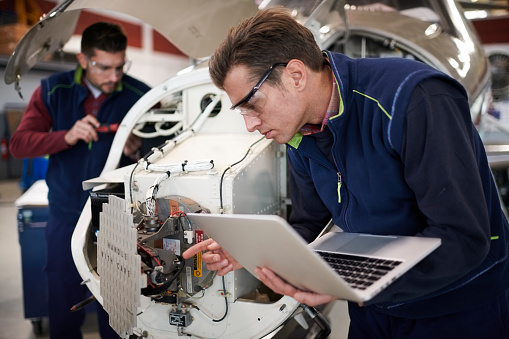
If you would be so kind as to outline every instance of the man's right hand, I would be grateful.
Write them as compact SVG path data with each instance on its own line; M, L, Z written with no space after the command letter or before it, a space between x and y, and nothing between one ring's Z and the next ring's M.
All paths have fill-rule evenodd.
M99 121L92 115L88 114L83 118L77 121L69 131L65 134L64 139L66 143L70 146L74 146L80 139L88 143L92 141L98 141L98 136L95 128L99 127L100 125Z
M301 303L310 306L318 306L327 303L336 299L336 298L332 296L303 291L286 282L269 269L257 267L255 271L257 278L273 291L279 294L289 296Z
M217 275L223 276L232 271L243 267L237 261L217 243L211 238L210 238L187 249L182 255L184 259L188 259L200 252L204 252L201 260L207 264L207 269L211 271L217 270Z

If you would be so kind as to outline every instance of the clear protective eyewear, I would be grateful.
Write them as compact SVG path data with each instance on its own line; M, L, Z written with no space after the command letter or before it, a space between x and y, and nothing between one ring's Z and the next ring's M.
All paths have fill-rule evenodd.
M267 71L258 82L245 97L235 104L231 106L230 110L237 110L240 114L252 117L258 117L266 101L266 97L263 93L258 91L259 89L268 78L274 69L279 66L287 66L287 63L276 63L270 67Z
M99 74L105 74L110 73L113 71L117 75L127 73L130 68L131 64L131 60L130 59L126 59L123 64L120 65L116 67L106 65L96 62L98 61L93 61L87 58L88 64L89 62L90 68L89 66L90 71Z

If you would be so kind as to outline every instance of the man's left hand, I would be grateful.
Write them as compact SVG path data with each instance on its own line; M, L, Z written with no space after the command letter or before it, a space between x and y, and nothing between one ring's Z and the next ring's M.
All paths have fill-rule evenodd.
M297 301L303 304L310 306L316 306L327 303L336 299L335 297L327 295L318 294L310 292L306 292L298 289L284 281L268 268L259 268L259 267L254 270L259 280L276 293L289 296L293 298Z
M140 158L140 151L142 144L142 139L137 136L131 133L130 133L128 137L124 146L123 153L128 157L134 161L138 161Z

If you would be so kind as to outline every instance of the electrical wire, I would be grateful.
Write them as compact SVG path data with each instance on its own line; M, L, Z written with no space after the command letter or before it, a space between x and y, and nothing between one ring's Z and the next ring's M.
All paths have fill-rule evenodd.
M132 133L137 136L143 138L153 138L161 136L169 136L177 133L181 129L183 125L182 121L178 122L173 126L168 129L161 128L166 122L162 122L158 122L154 124L155 132L142 132L141 130L145 124L139 124L133 128Z
M170 172L174 174L185 172L192 172L208 170L214 168L214 160L194 160L190 161L186 160L181 163L163 164L159 164L145 163L145 170L149 171L158 172Z
M249 146L249 147L243 158L231 165L223 171L220 181L220 206L221 214L223 214L223 208L222 189L224 177L227 171L231 169L234 165L235 166L245 160L252 148L253 147L262 140L265 138L263 137L258 140ZM212 319L213 322L220 322L225 319L228 313L228 303L226 290L225 285L225 279L223 275L222 280L223 287L223 291L225 298L225 312L223 316L219 319Z
M223 321L226 317L228 313L228 303L225 285L225 279L223 275L222 280L223 287L223 291L225 298L225 312L223 316L219 319L214 319L208 315L197 306L194 305L193 307L200 311L206 316L214 322L219 322Z
M228 303L226 290L225 285L225 280L224 276L222 277L223 291L225 299L225 312L222 318L216 320L216 319L211 320L214 322L220 322L225 319L228 313Z
M144 294L145 296L152 295L160 294L167 290L176 278L179 277L185 266L183 257L176 255L179 265L178 269L173 276L160 286L156 287L151 291L144 292L147 294Z
M133 169L130 174L129 185L130 200L131 206L131 213L132 215L135 204L133 201L133 196L132 192L133 180L135 171L138 166L139 165L145 161L146 163L147 161L147 160L153 152L153 149L150 151L137 162L133 168Z
M142 245L138 243L137 245L138 249L142 250L143 252L149 256L152 260L156 262L157 266L161 266L161 264L157 258L156 256L155 256L143 246Z
M130 195L131 209L131 214L133 214L134 204L132 198L133 197L132 190L133 176L135 171L137 167L140 163L140 161L138 161L133 168L133 169L131 172L129 182L129 191Z
M157 177L154 183L147 191L145 200L146 198L147 213L150 215L155 215L155 209L156 199L161 183L165 180L170 178L171 174L186 172L191 172L208 170L214 167L214 160L199 160L191 161L185 160L184 162L175 164L158 165L156 168L151 167L155 165L150 165L151 170L155 170L161 172L166 172L161 175Z
M188 128L184 130L172 139L168 140L161 146L157 150L153 148L153 151L151 155L144 160L151 163L152 163L170 151L178 144L182 142L188 138L194 135L201 127L210 114L212 113L216 105L221 99L221 94L219 95L215 95L213 99L207 106L195 119Z
M187 221L189 226L189 230L192 230L192 225L190 220L187 214L183 212L178 210L179 211L176 211L172 213L171 212L171 216L176 216L174 215L179 214L185 217ZM182 230L184 231L182 224L181 226Z
M172 172L168 171L167 172L157 178L156 179L153 185L147 190L146 197L146 207L148 215L152 216L155 215L156 203L156 197L158 193L160 185L161 182L171 177L171 173Z
M158 134L162 136L167 136L175 134L176 132L182 128L184 122L180 121L170 128L168 130L161 127L167 122L159 122L154 124L154 127Z
M222 192L223 184L224 177L227 171L231 169L234 166L244 161L251 150L253 146L254 146L265 138L266 137L263 137L258 140L250 145L247 151L243 157L243 158L231 165L226 168L223 172L220 179L219 193L220 199L220 209L222 215L224 213Z
M193 162L186 161L181 164L172 164L156 165L150 162L162 157L162 155L172 149L178 142L183 140L194 134L196 130L200 127L211 112L220 98L216 97L207 107L195 120L190 127L174 138L165 142L161 147L152 149L143 159L135 165L130 176L130 198L132 203L132 187L133 177L135 170L142 160L145 162L145 170L149 171L166 172L157 178L154 184L151 188L150 197L151 202L155 204L155 198L159 189L160 183L170 177L171 173L198 171L213 169L214 165L213 160L208 161L204 160L192 161ZM223 213L222 187L226 172L246 159L252 148L264 138L263 137L251 144L242 159L227 167L220 178L220 201L221 213ZM175 277L161 286L150 292L151 295L160 293L166 289L183 270L184 265L181 265ZM223 291L225 300L225 314L219 319L212 319L213 322L220 322L224 320L228 313L228 302L224 275L222 278ZM183 211L177 211L170 215L180 214L186 217L191 228L191 223L188 216ZM147 210L154 213L154 209L149 205L147 197ZM209 110L208 114L202 114ZM198 307L194 307L198 310L202 312ZM134 205L132 204L131 213ZM178 259L182 262L181 258Z
M151 161L153 162L173 149L175 145L183 141L189 137L195 134L195 132L199 130L208 116L212 113L216 105L221 100L222 94L214 96L215 97L207 106L198 116L188 128L173 138L165 141L166 142L156 148L152 148L134 167L130 175L129 188L130 193L131 213L133 212L132 188L134 173L140 162L145 162L147 169ZM211 160L212 167L213 169L213 163Z

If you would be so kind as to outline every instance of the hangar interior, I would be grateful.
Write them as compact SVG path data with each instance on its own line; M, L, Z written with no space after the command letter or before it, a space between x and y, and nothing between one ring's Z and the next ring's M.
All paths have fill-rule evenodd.
M118 133L126 135L131 129L150 140L146 150L172 139L174 144L164 144L171 156L160 160L155 153L150 162L161 166L148 174L134 168L115 169L115 153L100 177L91 179L84 185L91 189L106 184L123 186L123 198L128 199L127 190L134 183L128 178L137 172L137 183L142 189L131 191L130 201L145 201L152 194L152 201L143 205L146 215L157 208L160 220L171 220L165 227L177 227L181 221L172 219L172 209L165 210L166 206L176 204L180 210L189 213L221 207L211 212L267 214L286 215L291 205L287 198L284 157L273 156L285 153L275 142L259 141L259 136L236 132L245 130L242 118L228 115L231 103L209 82L204 53L196 45L183 47L163 34L164 30L143 20L144 12L135 17L136 8L117 10L98 1L13 1L0 1L0 68L2 81L0 85L0 137L2 141L2 158L0 162L0 218L4 233L1 241L0 314L0 338L48 338L47 321L44 315L44 283L40 280L44 262L40 262L46 209L44 175L47 159L16 159L8 153L9 136L14 132L22 116L28 100L41 79L55 72L73 69L76 65L74 54L79 51L80 34L88 24L102 20L110 20L123 24L129 37L128 55L134 60L130 73L155 88L137 103L138 110L129 113L130 119ZM341 52L356 58L393 56L416 59L432 65L460 80L470 94L471 115L483 138L503 202L509 206L509 39L506 33L509 29L509 1L455 1L457 11L465 11L464 21L451 17L450 8L437 6L440 11L413 12L414 3L437 4L433 0L408 2L382 26L376 19L377 11L362 9L361 1L346 1L346 5L326 17L317 15L315 4L294 9L297 17L316 20L316 35L323 48ZM258 328L249 337L305 337L300 328L319 325L294 301L267 294L267 303L251 295L256 284L247 272L239 272L222 280L203 269L200 280L187 281L182 275L182 284L189 284L188 292L202 290L208 279L234 290L227 298L217 292L195 303L204 309L222 307L225 299L231 315L231 333L223 337L233 337L253 323L244 319L245 312L275 315L266 323L255 316ZM170 332L177 337L187 333L207 337L219 331L219 326L197 326L199 315L193 324L181 309L171 311L172 295L148 308L147 296L157 293L146 286L135 286L143 291L136 302L126 304L125 308L143 306L149 310L129 324L116 324L116 331L143 331L142 323L158 337L161 326L155 314L168 312L179 320L169 325ZM83 268L93 266L110 284L122 284L123 276L107 275L94 254L101 245L94 239L95 213L89 205L81 216L86 221L76 227L85 235L73 241L76 251L86 253L75 262ZM72 30L60 33L65 44L31 62L17 58L37 54L43 37L56 32L37 29L40 35L30 36L43 13L49 13L63 4L67 5L55 15L71 22ZM348 320L344 301L338 301L318 310L327 317L333 315L328 338L346 339ZM214 161L215 169L206 167L193 171L190 164L185 175L177 175L169 182L163 174L191 153L195 159ZM144 236L143 243L154 247L156 242L173 238L185 244L186 232L175 234ZM292 6L292 1L244 1L238 2L246 7L246 13L266 4ZM94 316L89 314L83 331L85 339L100 338ZM108 200L109 191L96 190L95 200L123 206L123 199L117 202ZM22 38L30 42L34 49L13 54ZM473 36L477 48L468 52L473 63L465 62L465 47ZM98 283L92 275L89 287L93 294L99 293ZM291 323L278 334L271 333L284 322ZM164 102L164 107L158 111L149 109L157 102ZM119 138L112 146L121 149L123 140ZM154 183L164 183L159 191L154 193ZM134 223L149 223L149 219L134 219ZM246 159L234 168L230 164ZM157 119L166 114L164 123ZM222 185L215 184L220 176ZM193 298L179 295L180 299ZM328 6L334 1L324 1ZM54 23L48 20L47 27Z

